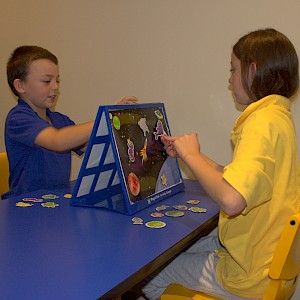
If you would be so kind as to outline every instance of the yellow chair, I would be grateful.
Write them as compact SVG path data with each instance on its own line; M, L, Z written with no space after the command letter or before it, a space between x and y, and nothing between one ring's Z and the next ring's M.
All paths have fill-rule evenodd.
M297 213L290 218L284 228L273 257L269 272L270 283L262 300L286 300L291 298L295 291L297 282L297 278L300 272L300 213ZM163 300L199 300L218 299L200 292L191 290L177 284L171 284L166 289L160 299Z
M9 191L9 165L8 161L7 154L6 152L0 152L0 196L5 193Z

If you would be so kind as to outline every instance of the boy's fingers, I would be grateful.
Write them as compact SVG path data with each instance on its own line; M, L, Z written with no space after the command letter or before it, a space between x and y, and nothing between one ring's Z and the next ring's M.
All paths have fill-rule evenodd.
M138 98L134 96L125 96L121 98L116 102L119 104L123 104L134 103L138 102Z

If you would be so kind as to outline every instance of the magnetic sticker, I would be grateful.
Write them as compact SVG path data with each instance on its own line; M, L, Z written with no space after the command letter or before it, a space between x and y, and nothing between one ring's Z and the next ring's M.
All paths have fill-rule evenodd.
M148 127L146 123L146 118L141 118L138 122L139 127L140 127L143 132L143 135L146 136L146 134L150 132Z
M159 119L157 122L156 128L156 132L154 131L153 133L155 137L155 140L158 140L159 137L165 134L164 127L163 129L163 124Z
M54 202L44 202L46 203L41 203L41 207L42 206L46 208L54 208L60 205Z
M118 130L122 127L121 126L120 120L118 116L113 116L113 125L116 130Z
M154 112L158 119L163 119L163 116L160 110L155 110Z
M17 202L16 205L18 207L22 207L26 208L27 207L31 207L33 204L23 202L19 201L21 202Z
M189 204L196 205L200 203L200 200L198 200L190 199L192 200L188 200L187 203Z
M59 198L59 196L52 194L46 194L41 197L44 199L55 199Z
M182 211L176 210L173 210L165 212L165 215L171 217L180 217L184 215L185 213Z
M155 218L159 217L163 217L165 215L163 213L159 212L154 212L150 214L151 216Z
M148 157L147 156L147 139L146 137L143 148L140 150L140 155L142 158L142 165L146 160L147 162Z
M206 208L196 207L190 207L189 210L196 213L203 213L207 212L207 209Z
M65 193L63 197L68 199L72 198L72 194L68 193L66 195Z
M130 173L128 176L127 181L128 179L128 184L130 191L131 192L133 196L137 196L140 192L140 182L138 178L134 173Z
M129 158L130 162L134 162L135 161L134 148L134 143L129 139L127 139L127 151Z
M172 207L178 210L186 210L189 208L185 205L175 205Z
M167 186L167 178L165 174L164 173L161 177L161 182L163 186Z
M23 198L22 201L25 202L35 202L33 203L43 202L43 199L35 198Z
M166 223L161 221L148 221L150 222L146 222L145 225L150 228L162 228L166 226Z
M170 206L166 205L162 205L157 207L156 206L156 211L160 211L165 210Z
M134 217L130 220L132 220L133 224L138 225L144 224L143 223L143 219L138 217Z

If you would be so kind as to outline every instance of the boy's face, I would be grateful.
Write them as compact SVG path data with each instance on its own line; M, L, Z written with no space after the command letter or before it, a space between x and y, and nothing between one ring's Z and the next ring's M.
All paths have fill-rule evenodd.
M241 70L241 64L239 59L232 53L231 58L231 75L229 79L230 89L232 92L237 103L244 105L246 105L250 103L251 102L244 88L242 83Z
M50 108L55 106L59 91L59 75L58 66L49 60L45 59L39 59L34 61L30 64L28 74L25 80L21 82L22 90L20 93L21 98L27 102L36 112Z

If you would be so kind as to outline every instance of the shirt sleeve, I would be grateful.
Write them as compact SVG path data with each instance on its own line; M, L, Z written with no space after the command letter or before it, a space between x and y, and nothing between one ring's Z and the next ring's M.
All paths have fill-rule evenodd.
M224 168L223 178L239 192L245 198L247 205L242 214L246 214L253 208L271 199L273 187L273 179L275 166L275 162L273 156L273 147L270 141L270 128L255 123L250 126L245 126L238 139L235 148L232 162Z
M34 143L37 135L44 129L50 126L46 121L38 117L36 113L30 110L25 110L21 112L12 112L10 115L9 121L7 122L6 127L7 133L10 138L11 139L30 147L34 147Z

